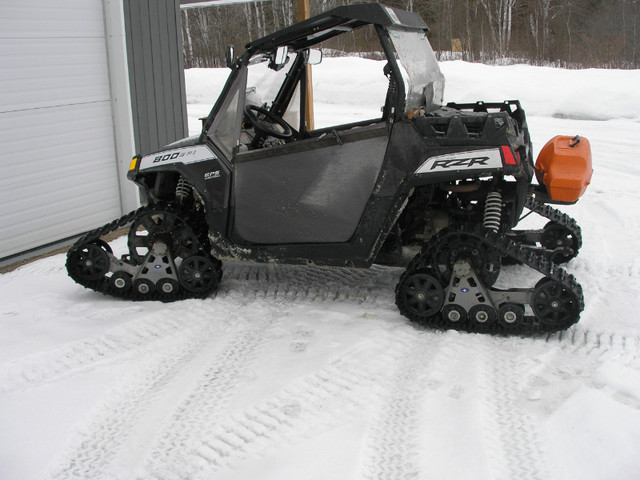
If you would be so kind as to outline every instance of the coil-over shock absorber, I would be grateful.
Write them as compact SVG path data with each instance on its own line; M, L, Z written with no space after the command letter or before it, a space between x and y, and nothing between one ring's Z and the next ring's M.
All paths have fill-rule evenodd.
M495 232L498 232L500 228L502 212L502 198L501 193L497 191L493 191L488 194L485 201L483 225L486 228Z
M177 183L175 195L177 201L182 204L185 199L191 194L193 188L190 183L186 181L184 177L181 175Z

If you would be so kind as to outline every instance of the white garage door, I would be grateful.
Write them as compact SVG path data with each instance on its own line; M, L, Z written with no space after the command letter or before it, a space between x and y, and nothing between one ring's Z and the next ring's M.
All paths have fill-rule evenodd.
M0 0L0 259L69 237L108 222L122 214L116 156L102 0Z

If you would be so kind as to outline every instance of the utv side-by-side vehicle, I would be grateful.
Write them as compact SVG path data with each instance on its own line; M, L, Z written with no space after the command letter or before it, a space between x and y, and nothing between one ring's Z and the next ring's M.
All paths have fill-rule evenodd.
M575 221L548 204L574 204L586 189L592 175L589 141L579 137L555 137L543 148L534 166L525 113L517 100L442 105L444 80L426 35L427 27L419 15L378 4L363 4L336 8L250 43L238 58L228 51L229 78L197 136L178 141L158 151L134 157L127 177L140 187L144 207L81 237L67 254L67 270L77 283L102 293L133 300L175 300L205 297L215 291L222 277L222 261L230 260L366 268L375 263L406 267L394 291L400 312L413 322L432 327L496 333L533 333L563 330L576 322L585 305L580 285L558 265L573 258L581 246L581 231ZM310 64L321 67L322 50L337 47L342 36L358 34L378 43L384 58L379 69L383 87L374 110L362 109L373 118L357 118L338 105L326 114L316 108L317 128L310 121ZM504 264L523 264L541 273L542 279L528 288L495 289L494 285ZM127 254L117 258L103 236L130 223ZM549 219L543 229L516 230L517 223L530 212ZM366 71L355 71L349 78L355 83ZM353 95L369 94L354 88Z

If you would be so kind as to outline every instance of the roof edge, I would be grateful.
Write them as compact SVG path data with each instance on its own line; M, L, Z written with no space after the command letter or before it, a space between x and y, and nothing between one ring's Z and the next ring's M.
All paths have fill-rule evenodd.
M287 45L299 43L305 48L326 39L320 36L317 42L308 39L308 37L324 30L347 24L354 29L369 24L379 25L388 27L393 26L409 29L428 30L426 23L418 14L377 3L356 4L340 6L332 9L253 41L246 45L247 50L254 50L270 49L282 45Z

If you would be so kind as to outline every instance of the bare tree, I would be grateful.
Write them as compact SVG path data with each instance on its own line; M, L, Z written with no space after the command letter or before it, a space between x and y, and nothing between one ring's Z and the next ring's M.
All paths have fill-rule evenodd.
M536 63L550 63L568 66L607 66L619 68L640 68L640 0L382 0L389 6L411 10L422 16L431 28L430 39L436 51L449 52L454 44L463 48L463 58L469 60L492 61L500 58L511 57ZM187 8L182 11L185 67L210 67L223 65L226 45L230 43L240 46L276 30L292 24L295 20L295 0L273 0L268 3L259 2L195 8ZM331 48L348 52L354 51L369 52L376 48L375 35L368 32L345 44L338 38ZM346 4L355 3L363 0L310 0L312 15Z
M516 4L517 0L478 0L485 12L488 20L491 37L495 46L497 47L497 56L505 56L509 50L511 38L513 9Z

